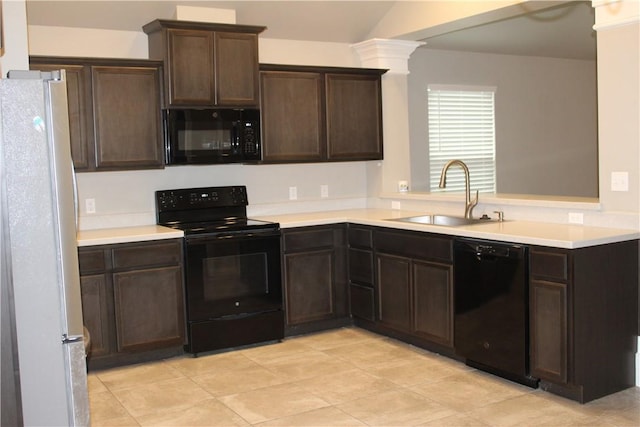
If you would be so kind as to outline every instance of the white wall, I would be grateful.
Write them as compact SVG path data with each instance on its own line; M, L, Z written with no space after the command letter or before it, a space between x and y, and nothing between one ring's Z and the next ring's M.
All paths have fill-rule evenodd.
M565 196L598 197L597 122L596 62L592 61L448 51L429 49L428 46L415 50L409 62L409 107L410 115L412 188L429 191L427 104L427 88L429 84L452 84L496 87L495 109L496 131L497 191L501 193Z
M26 18L26 8L24 0L11 0L2 3L2 17L4 54L0 59L0 74L4 77L9 70L16 69L28 69L28 48Z
M155 223L155 209L153 195L154 190L206 186L229 185L247 185L250 204L249 212L253 214L293 212L303 210L365 207L367 194L366 162L277 165L226 165L169 167L163 170L89 173L78 173L79 196L81 201L80 228L85 229ZM97 57L148 58L146 34L139 32L132 32L73 28L29 26L29 53L34 55L85 56ZM260 38L259 62L310 65L357 66L357 59L349 44L278 40ZM83 201L88 198L96 199L96 214L85 214ZM297 186L298 201L288 201L289 186ZM320 198L320 185L329 185L329 198Z
M504 208L511 218L534 219L556 222L567 222L568 210L584 212L585 224L624 228L639 228L638 215L639 174L638 101L638 48L638 11L631 13L633 23L628 28L620 27L602 28L598 30L599 142L600 197L602 207L596 206L583 210L563 207L551 208L521 204L516 208L493 201L478 208ZM275 195L274 202L284 209L327 208L341 208L343 203L362 204L364 198L369 197L369 206L391 207L391 199L387 193L378 198L385 162L367 162L344 164L292 165L286 168L275 166L253 166L260 170L248 176L243 173L249 166L211 166L188 172L198 181L221 181L227 176L246 177L255 181L238 183L248 185L250 198L254 195ZM132 45L124 47L114 42L123 36L99 30L90 30L81 33L73 29L34 28L30 33L30 54L88 55L86 47L80 52L73 49L79 37L104 38L104 43L91 50L91 56L146 57L146 46L140 42L141 33L128 34ZM315 43L261 39L260 62L355 66L357 61L347 45L332 43ZM115 188L110 183L116 173L80 174L81 197L86 198L88 190L92 191L97 203L99 215L106 204L126 214L126 201L140 197L149 197L147 184L142 182L152 175L154 186L165 188L176 181L174 175L182 176L186 169L178 168L166 173L156 171L124 173L132 178L122 190L122 203L111 201L106 195ZM401 6L394 6L394 12L370 35L380 37L397 35L403 28L398 26ZM610 175L612 171L627 171L630 176L629 192L613 192L610 188ZM452 23L455 17L443 10L441 15L428 17L438 29ZM618 19L615 14L621 9L619 2L614 9L602 1L600 18L596 13L596 22L603 22L605 14L611 14L610 21ZM289 185L300 186L299 197L307 204L289 203L286 199ZM487 10L499 8L513 10L512 2L479 2ZM326 171L328 182L321 182L319 176L309 180L306 175L311 168ZM404 34L420 32L418 22L428 19L414 14L411 27ZM330 184L330 197L328 201L319 199L320 184ZM388 137L385 141L385 153L392 151L396 142ZM624 1L622 9L637 7L640 2ZM466 20L476 17L467 10L460 10L461 16ZM345 186L344 182L364 184L353 191ZM265 210L277 210L278 206L266 203ZM406 171L410 171L411 162L409 158L404 160ZM427 210L432 203L428 200L419 206ZM152 214L152 206L147 206L143 216ZM276 188L266 183L272 179L279 183ZM424 5L403 5L408 9ZM440 8L445 8L446 2L438 2ZM85 215L84 226L90 223ZM457 207L457 200L451 207Z

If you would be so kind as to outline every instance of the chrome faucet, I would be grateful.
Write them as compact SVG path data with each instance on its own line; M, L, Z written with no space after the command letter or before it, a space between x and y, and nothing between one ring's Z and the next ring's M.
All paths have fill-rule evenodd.
M444 166L442 170L440 179L439 188L446 188L446 174L448 169L453 165L459 165L463 169L465 177L465 195L466 193L465 212L464 217L468 219L472 219L472 212L473 208L477 205L478 201L478 190L476 190L475 200L471 202L470 189L470 177L469 170L467 166L464 162L460 160L455 159L447 162Z

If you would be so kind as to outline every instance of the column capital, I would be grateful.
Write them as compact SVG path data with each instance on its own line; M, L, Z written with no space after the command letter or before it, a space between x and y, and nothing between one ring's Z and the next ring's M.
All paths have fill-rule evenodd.
M597 31L600 30L638 23L640 22L640 2L637 0L592 0L592 6L595 10L595 24L593 28Z
M359 54L361 66L368 68L376 68L389 69L388 73L397 74L409 74L408 65L408 60L412 52L418 47L425 44L425 42L408 41L404 40L380 39L374 38L350 46Z

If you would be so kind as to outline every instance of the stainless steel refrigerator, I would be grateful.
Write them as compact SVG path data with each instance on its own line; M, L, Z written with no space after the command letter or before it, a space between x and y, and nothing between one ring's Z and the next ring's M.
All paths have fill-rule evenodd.
M77 217L75 184L70 149L66 84L63 71L47 73L21 71L9 73L9 78L0 80L0 186L2 249L0 262L2 283L3 333L3 387L2 405L5 412L5 402L15 401L17 424L50 426L89 425L89 410L76 234ZM14 385L15 396L4 390L7 380ZM5 350L5 342L11 347Z

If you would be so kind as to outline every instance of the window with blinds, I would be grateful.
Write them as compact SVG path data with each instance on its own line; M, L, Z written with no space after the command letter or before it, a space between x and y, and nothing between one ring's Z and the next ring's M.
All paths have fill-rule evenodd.
M491 87L436 85L428 85L428 123L430 178L430 191L442 191L439 187L441 171L446 162L453 159L463 160L470 170L470 184L472 192L495 192L495 129L494 102L496 89ZM459 167L454 167L447 174L447 191L465 190L464 175Z

